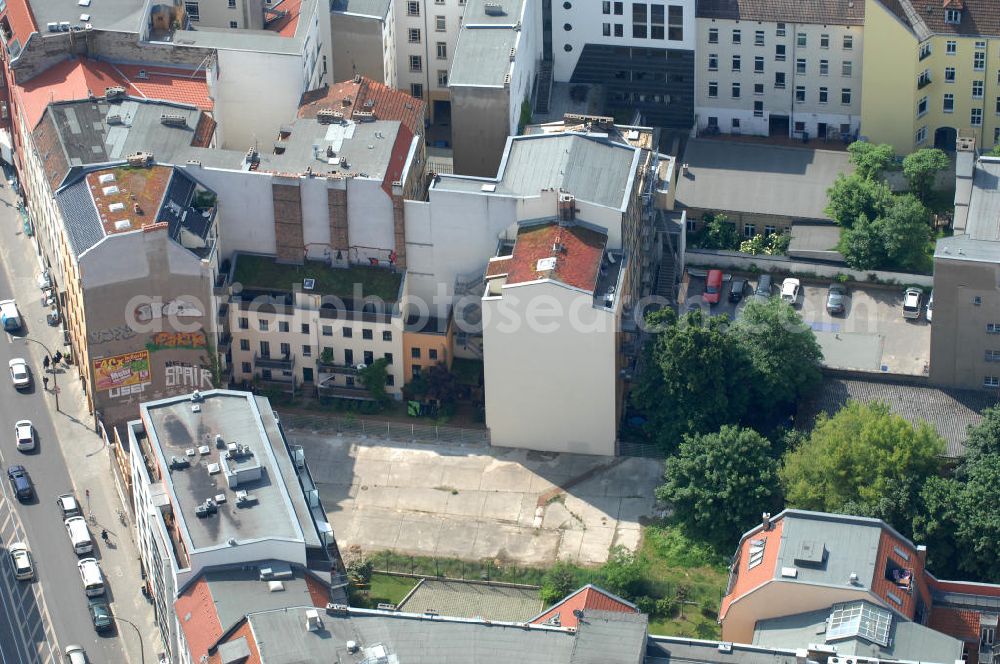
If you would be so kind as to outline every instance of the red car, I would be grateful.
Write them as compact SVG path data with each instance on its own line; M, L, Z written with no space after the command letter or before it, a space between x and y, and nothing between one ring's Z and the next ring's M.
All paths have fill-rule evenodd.
M703 295L703 299L710 304L714 304L719 303L722 291L723 273L721 270L713 269L708 272L706 283L706 287Z

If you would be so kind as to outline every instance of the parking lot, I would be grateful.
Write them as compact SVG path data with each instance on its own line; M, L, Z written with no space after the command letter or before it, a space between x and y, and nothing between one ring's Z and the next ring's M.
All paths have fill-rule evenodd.
M849 284L845 314L835 316L828 313L825 306L830 281L802 280L801 292L796 306L804 321L811 326L824 353L824 365L834 368L884 372L909 375L926 375L929 369L930 331L924 307L919 319L903 319L902 314L903 289L883 286ZM719 304L710 305L704 301L705 270L690 270L685 276L682 292L682 310L701 308L715 315L725 314L735 319L746 302L746 298L735 304L729 301L730 285L734 277L744 276L756 288L757 276L726 272ZM778 296L782 279L776 278L771 292Z
M388 549L399 553L476 561L486 559L543 567L562 559L592 565L605 562L613 545L635 550L641 538L640 519L654 515L654 488L662 481L663 463L655 460L544 453L478 445L397 443L380 437L328 434L292 429L291 441L302 446L341 550L357 547L370 554Z

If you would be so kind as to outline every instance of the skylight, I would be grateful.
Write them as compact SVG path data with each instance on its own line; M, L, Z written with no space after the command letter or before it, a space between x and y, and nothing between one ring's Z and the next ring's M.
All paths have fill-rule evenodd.
M875 606L867 602L861 601L851 603L835 605L827 621L828 625L826 636L827 641L844 638L860 637L883 646L888 646L892 617L890 611Z
M761 538L759 539L751 540L749 548L748 569L752 569L757 566L763 561L766 538Z

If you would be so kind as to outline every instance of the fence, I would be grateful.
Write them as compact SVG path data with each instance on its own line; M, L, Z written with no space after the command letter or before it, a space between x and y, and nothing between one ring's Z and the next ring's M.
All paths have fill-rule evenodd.
M490 445L488 430L397 422L381 420L295 413L283 413L279 412L280 421L285 428L293 430L301 430L322 433L350 434L377 437L399 442L443 443L486 446Z
M686 254L686 263L691 265L718 268L729 268L750 271L760 271L811 275L831 279L841 274L848 275L853 281L893 283L901 285L914 285L928 288L933 286L933 276L925 275L874 270L868 271L860 271L841 266L793 260L785 256L750 255L731 251L696 249L688 248Z

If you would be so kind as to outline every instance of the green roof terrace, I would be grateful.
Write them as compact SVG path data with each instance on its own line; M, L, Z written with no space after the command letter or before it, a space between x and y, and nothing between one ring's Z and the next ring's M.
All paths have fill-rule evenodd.
M244 292L249 291L273 293L288 293L299 290L322 296L333 296L348 301L357 298L376 298L388 304L396 303L400 298L403 273L392 268L363 266L333 267L322 261L307 261L302 265L278 263L273 256L238 254L234 259L231 284L240 284Z

